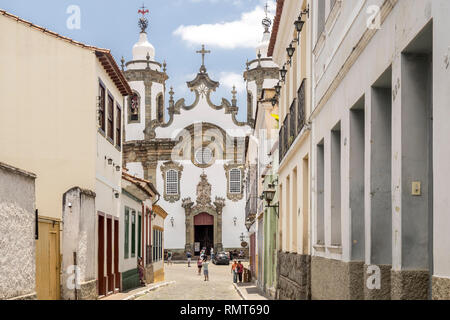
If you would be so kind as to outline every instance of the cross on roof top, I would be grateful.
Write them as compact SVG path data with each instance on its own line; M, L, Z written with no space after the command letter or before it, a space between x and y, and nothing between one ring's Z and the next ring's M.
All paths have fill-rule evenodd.
M268 7L268 3L267 1L265 7L264 5L265 11L266 18L268 15L268 11L269 5Z
M202 50L196 51L196 53L202 54L202 66L204 66L204 62L205 54L211 53L211 51L209 50L205 50L205 45L202 45Z

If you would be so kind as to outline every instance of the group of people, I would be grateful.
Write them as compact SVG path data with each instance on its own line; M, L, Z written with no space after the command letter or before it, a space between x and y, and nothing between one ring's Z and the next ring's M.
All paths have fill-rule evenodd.
M239 279L240 284L241 282L242 284L242 276L244 271L244 267L241 261L236 261L235 259L232 265L231 270L231 271L233 275L233 283L237 283Z
M208 257L205 255L203 255L203 257L201 256L198 258L197 263L198 271L198 275L201 275L201 271L203 268L204 280L205 281L209 281L209 264Z

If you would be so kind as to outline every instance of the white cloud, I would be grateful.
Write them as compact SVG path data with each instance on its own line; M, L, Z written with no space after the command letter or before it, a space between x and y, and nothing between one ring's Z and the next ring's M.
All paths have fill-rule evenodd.
M181 39L192 45L197 45L204 44L213 47L219 47L224 49L247 48L255 48L261 39L263 30L261 22L265 15L263 7L258 5L255 9L249 12L243 12L239 20L228 22L220 22L213 24L191 25L187 26L181 25L172 34L182 37ZM268 1L269 9L271 13L275 12L275 1ZM203 0L191 0L194 1L205 1ZM218 1L216 0L205 0L208 1Z
M231 91L234 85L235 87L236 85L236 91L239 93L245 92L246 86L242 75L237 73L231 72L221 72L220 74L220 78L219 80L220 84L227 88Z

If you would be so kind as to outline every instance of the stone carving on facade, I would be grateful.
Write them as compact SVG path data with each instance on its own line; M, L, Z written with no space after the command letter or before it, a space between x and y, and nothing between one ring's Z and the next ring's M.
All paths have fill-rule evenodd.
M236 202L243 199L244 193L244 165L242 164L237 163L233 163L231 164L226 164L224 165L225 173L227 180L227 198L232 201ZM240 176L241 178L240 184L241 186L241 192L239 193L231 193L230 190L229 172L233 169L239 169L241 172Z
M161 170L164 183L164 192L163 196L166 201L170 203L174 203L180 200L180 184L183 168L183 166L172 161L167 161L169 162L166 162L161 166ZM167 194L166 182L167 183L166 179L166 175L169 170L173 170L177 171L178 175L178 191L177 195Z
M225 199L220 197L215 197L215 201L212 203L211 196L212 186L208 181L206 173L200 176L201 180L197 186L196 195L197 196L195 206L190 197L189 197L182 200L182 206L185 210L186 234L186 243L185 250L188 250L192 252L194 239L194 217L199 214L206 213L214 217L214 246L218 252L223 249L222 242L222 213L225 206Z

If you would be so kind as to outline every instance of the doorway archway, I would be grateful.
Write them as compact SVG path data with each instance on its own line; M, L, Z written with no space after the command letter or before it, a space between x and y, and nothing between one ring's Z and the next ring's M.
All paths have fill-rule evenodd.
M210 248L214 246L214 216L211 215L205 212L199 214L194 217L194 251L197 256L202 248L206 248L207 255L211 254L210 253Z

